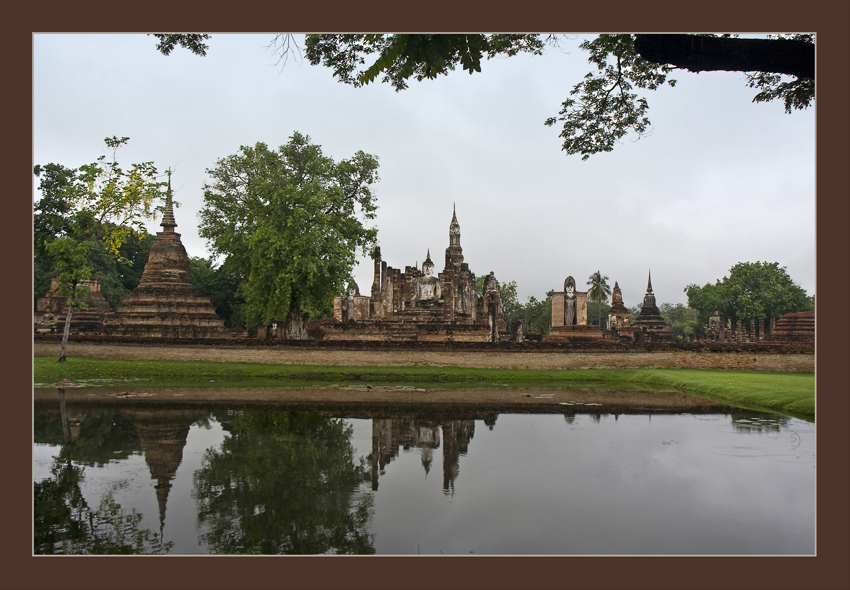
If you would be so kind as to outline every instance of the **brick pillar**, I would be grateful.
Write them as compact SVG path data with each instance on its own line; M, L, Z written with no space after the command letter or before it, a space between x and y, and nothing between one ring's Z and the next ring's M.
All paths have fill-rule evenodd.
M750 342L754 342L756 339L756 327L755 320L754 318L750 320L750 336L749 338Z
M736 339L739 344L744 341L744 332L743 321L740 319L738 319L736 325Z
M759 317L758 322L758 340L764 340L765 321L764 317Z

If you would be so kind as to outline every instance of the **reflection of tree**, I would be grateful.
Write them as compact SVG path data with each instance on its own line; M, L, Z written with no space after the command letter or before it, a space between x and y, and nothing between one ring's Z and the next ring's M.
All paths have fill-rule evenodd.
M789 421L789 417L760 412L732 411L731 414L732 424L735 430L739 432L779 432L788 426Z
M101 466L112 461L125 459L131 455L141 452L140 438L132 421L114 409L96 409L86 414L72 415L70 420L80 426L71 428L74 443L65 447L65 456L74 461L90 466ZM34 442L38 444L64 445L63 427L60 416L45 410L35 410L34 415Z
M202 538L215 553L305 554L333 552L340 554L374 554L372 536L365 530L372 498L357 491L361 484L369 481L369 472L363 461L356 465L351 440L352 429L339 419L321 417L309 412L256 410L246 410L238 415L218 417L229 434L219 449L208 449L201 469L196 472L194 496L199 505L199 520L207 526Z
M162 544L162 535L139 527L142 515L133 510L128 514L114 499L114 487L103 497L97 510L91 510L82 494L80 485L84 477L84 468L74 465L65 450L55 459L51 472L53 477L34 483L34 553L39 554L141 554L167 552L172 544Z

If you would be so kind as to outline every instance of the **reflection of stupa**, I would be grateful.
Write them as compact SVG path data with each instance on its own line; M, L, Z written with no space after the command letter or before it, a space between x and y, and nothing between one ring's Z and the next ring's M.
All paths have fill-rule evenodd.
M178 410L122 409L121 413L132 419L137 429L145 459L151 474L152 479L156 480L155 488L158 502L161 532L164 526L167 500L177 469L180 465L189 430L193 422L203 415L202 411L192 409Z
M475 420L453 420L442 424L442 430L444 443L443 454L443 493L454 495L454 482L459 474L459 457L466 454L468 450L468 445L474 434Z
M209 298L201 295L196 291L191 278L187 253L178 233L173 230L177 225L174 219L170 178L166 202L166 209L162 222L163 231L157 233L139 284L133 291L126 295L116 312L108 317L105 329L106 335L153 337L220 338L230 336L225 330L223 320L215 313Z

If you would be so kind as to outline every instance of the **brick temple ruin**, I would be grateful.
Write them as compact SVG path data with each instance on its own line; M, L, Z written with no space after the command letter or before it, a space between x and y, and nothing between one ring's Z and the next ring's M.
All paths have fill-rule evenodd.
M85 300L88 308L84 309L77 307L72 312L70 331L79 334L96 334L102 331L105 317L111 312L110 306L101 293L101 284L94 276L87 280L81 281L77 286L90 288ZM46 295L37 300L34 316L34 328L36 333L46 334L63 332L68 310L66 297L59 295L57 291L59 287L56 276L52 276L50 288Z
M321 322L311 335L324 340L496 342L522 339L521 333L508 331L503 313L498 281L492 272L484 278L483 295L477 295L475 276L465 261L460 243L460 227L454 209L449 228L449 246L445 249L444 270L435 276L429 249L421 269L407 265L403 271L389 266L382 260L380 248L376 247L373 254L374 276L370 296L361 295L355 282L350 285L347 294L336 297L334 301L334 319Z
M565 279L563 291L554 292L552 296L552 309L550 333L542 338L544 342L559 342L575 340L582 340L601 339L604 335L600 326L588 325L587 320L587 292L576 292L576 284L573 276L569 276Z
M139 284L135 289L126 295L117 310L106 318L104 333L109 336L155 338L225 338L231 335L224 327L224 322L215 312L209 298L198 293L191 279L187 253L182 243L180 234L173 231L177 225L173 213L172 194L169 176L165 212L161 224L163 231L157 233Z

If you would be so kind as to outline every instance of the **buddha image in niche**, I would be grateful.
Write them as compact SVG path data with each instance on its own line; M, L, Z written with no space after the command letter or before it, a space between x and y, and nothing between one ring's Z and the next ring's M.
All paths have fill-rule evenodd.
M430 258L430 251L428 253L422 267L423 272L423 276L415 279L413 298L414 301L430 301L438 299L442 296L439 279L433 276L433 263Z
M564 325L569 326L576 325L577 321L576 317L577 313L577 301L575 289L575 282L572 276L568 276L564 284Z

